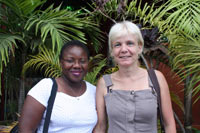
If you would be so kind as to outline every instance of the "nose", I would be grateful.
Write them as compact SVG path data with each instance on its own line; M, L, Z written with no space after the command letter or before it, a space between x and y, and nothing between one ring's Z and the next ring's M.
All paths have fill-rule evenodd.
M126 45L124 44L122 44L121 48L121 52L127 52L128 50Z
M73 67L78 68L82 67L81 66L81 63L79 61L75 61Z

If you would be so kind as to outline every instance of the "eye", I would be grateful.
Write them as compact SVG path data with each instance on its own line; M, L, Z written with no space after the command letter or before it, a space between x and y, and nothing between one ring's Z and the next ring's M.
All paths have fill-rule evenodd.
M135 42L129 41L128 40L127 45L131 46L135 44L133 43Z
M114 46L112 47L118 47L122 45L120 43L116 43L112 45Z
M75 61L72 59L62 59L66 62L69 63L73 63Z
M80 63L83 64L87 63L87 59L82 59L81 58Z

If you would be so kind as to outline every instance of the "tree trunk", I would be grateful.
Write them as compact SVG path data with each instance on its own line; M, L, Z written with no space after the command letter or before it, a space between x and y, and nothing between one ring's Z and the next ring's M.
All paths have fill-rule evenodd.
M0 96L1 100L0 98L0 109L1 107L0 115L0 119L1 121L4 120L4 114L5 100L5 94L4 90L5 91L4 84L3 80L4 82L4 71L3 71L0 78L1 78L0 82L1 80L1 87L0 92L1 90L0 94L1 92Z
M20 77L20 84L19 93L18 108L18 112L20 115L22 107L24 102L25 96L25 77L26 76L22 75ZM22 68L24 63L25 64L26 50L26 48L23 48L22 57Z
M191 83L189 83L191 78L189 75L186 79L186 83L184 93L184 103L185 113L184 117L185 117L184 121L184 125L186 133L192 133L192 89L189 88L189 84Z

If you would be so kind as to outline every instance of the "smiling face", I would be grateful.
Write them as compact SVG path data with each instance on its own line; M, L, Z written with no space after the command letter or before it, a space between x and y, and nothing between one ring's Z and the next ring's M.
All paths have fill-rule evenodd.
M111 46L112 44L111 49L112 49L111 54L114 58L115 62L120 66L130 66L138 63L138 56L142 51L142 45L139 44L136 36L132 34L126 34L119 37L116 37L114 41L113 39Z
M67 80L71 81L72 82L81 82L86 74L88 70L88 56L86 51L84 51L84 49L78 46L68 46L64 51L61 59L60 60L63 74Z

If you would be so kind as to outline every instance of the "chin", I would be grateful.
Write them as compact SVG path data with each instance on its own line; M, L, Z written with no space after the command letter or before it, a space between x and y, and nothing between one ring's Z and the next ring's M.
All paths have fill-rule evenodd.
M117 64L121 67L128 67L132 66L132 64Z
M131 62L129 61L125 61L117 63L121 66L129 66L133 64L132 60Z
M73 78L75 79L71 79L71 82L78 83L84 80L82 79L84 78L77 78L79 79L75 78L77 79Z

